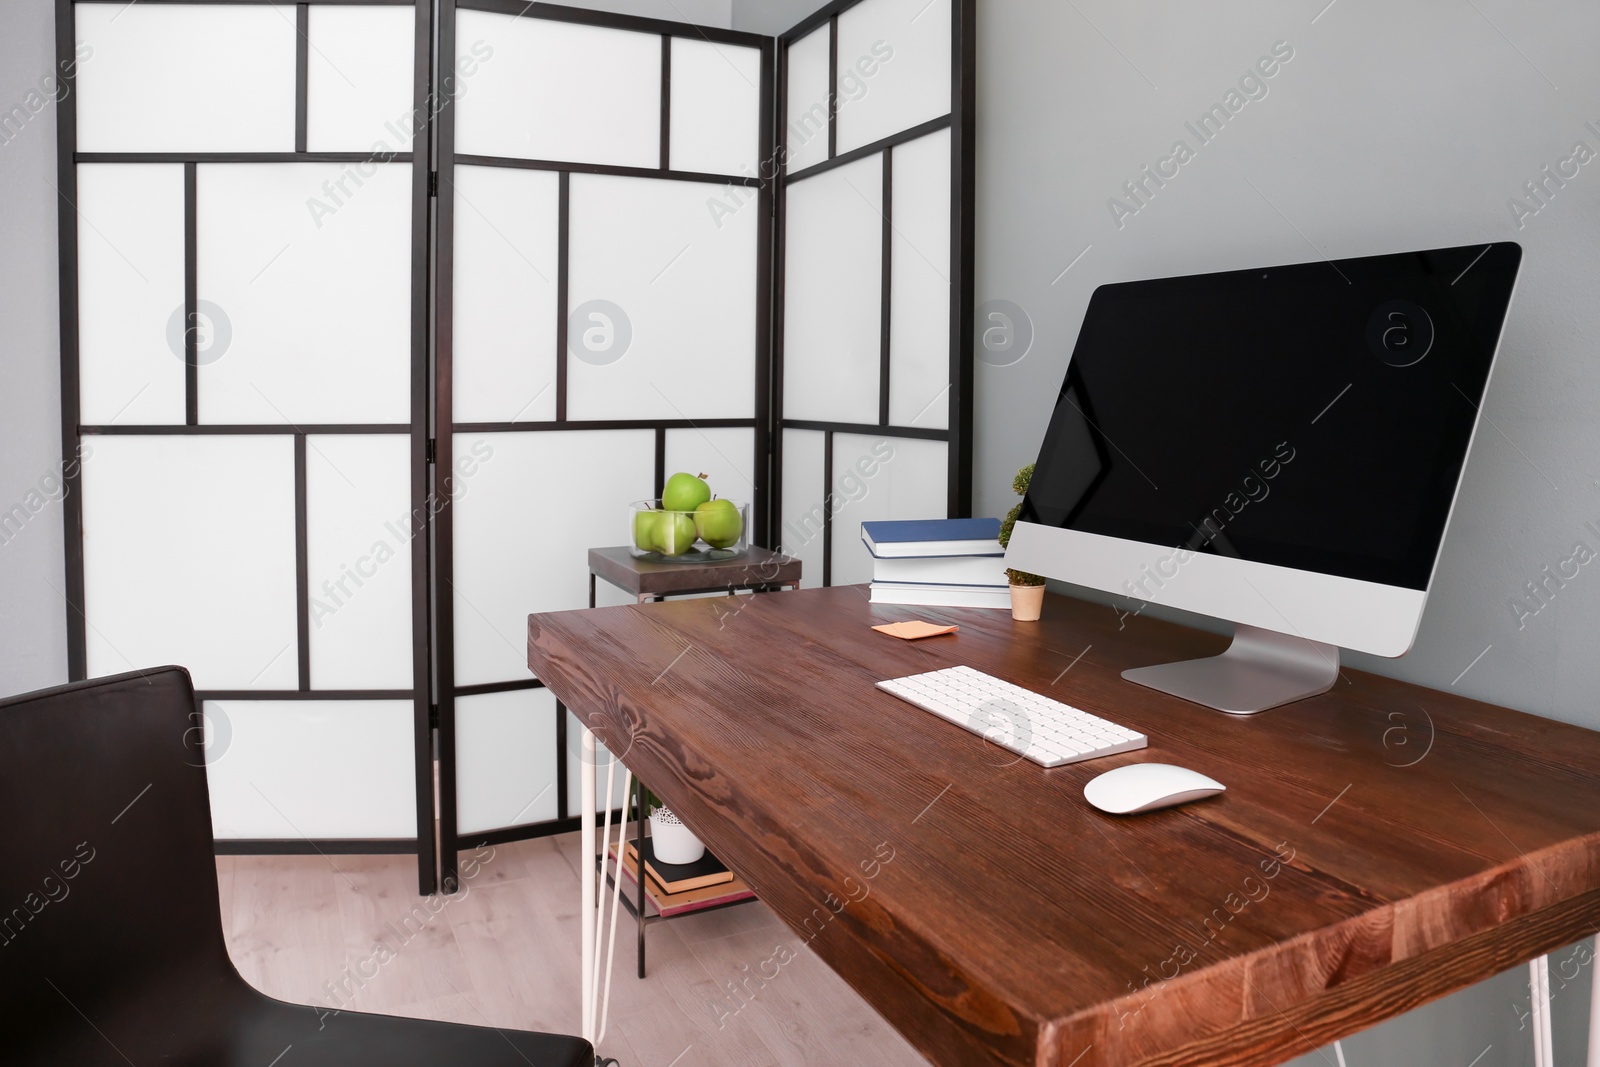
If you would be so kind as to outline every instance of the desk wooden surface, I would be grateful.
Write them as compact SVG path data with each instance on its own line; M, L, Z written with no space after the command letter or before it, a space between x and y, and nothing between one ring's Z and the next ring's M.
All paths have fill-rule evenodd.
M1122 681L1123 668L1222 651L1227 639L1145 618L1120 628L1113 609L1052 595L1041 623L1015 623L1002 611L870 606L863 586L748 597L736 615L716 598L530 616L531 668L828 962L935 1063L1094 1067L1129 1064L1273 1065L1600 930L1600 733L1347 669L1330 694L1247 718L1234 718ZM1045 771L872 687L877 680L964 663L1148 733L1149 749ZM1147 761L1180 763L1226 783L1222 797L1138 817L1103 816L1082 800L1084 783L1114 766ZM910 643L870 632L869 624L910 618L960 623L959 634ZM762 961L762 977L781 984L781 964Z

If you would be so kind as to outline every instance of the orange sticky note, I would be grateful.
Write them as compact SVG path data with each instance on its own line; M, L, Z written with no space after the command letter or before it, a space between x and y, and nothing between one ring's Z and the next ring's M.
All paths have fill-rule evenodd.
M901 639L911 640L956 632L959 628L955 625L939 626L923 621L908 621L872 626L874 630Z

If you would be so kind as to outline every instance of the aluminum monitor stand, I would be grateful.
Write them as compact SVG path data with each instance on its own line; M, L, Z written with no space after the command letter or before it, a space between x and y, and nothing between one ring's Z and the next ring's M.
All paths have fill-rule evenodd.
M1243 715L1252 714L1329 691L1339 673L1339 647L1240 623L1229 648L1218 656L1125 670L1122 678L1230 714Z

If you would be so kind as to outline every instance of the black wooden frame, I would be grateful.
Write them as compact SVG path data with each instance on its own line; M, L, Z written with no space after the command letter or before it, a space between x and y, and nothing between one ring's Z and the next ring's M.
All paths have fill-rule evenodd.
M834 434L945 441L948 446L948 514L955 518L972 514L975 257L976 0L951 0L952 30L951 102L950 113L840 154L837 141L839 16L863 0L833 0L778 37L777 75L777 114L782 130L778 147L776 284L774 338L774 511L771 530L775 542L782 525L783 430L815 430L824 433L823 493L826 500L833 482ZM787 190L792 183L874 155L883 155L882 316L880 327L880 391L876 425L786 418L783 407L784 339ZM948 430L891 425L889 417L890 363L890 287L892 275L892 169L895 148L947 127L951 132L950 381ZM792 173L787 168L788 50L793 43L826 26L829 40L828 158ZM832 506L825 502L822 533L823 585L832 583Z
M298 683L296 690L196 691L196 711L208 700L408 700L412 701L417 810L416 837L395 839L351 839L223 840L216 843L219 854L365 852L416 853L420 893L432 892L436 885L429 652L429 562L426 536L411 538L412 628L412 687L398 690L312 690L310 683L305 449L308 435L404 433L410 436L409 494L413 517L426 513L429 475L427 439L428 341L429 160L432 15L429 0L302 0L291 8L264 0L204 0L210 2L276 7L294 22L296 33L294 152L78 152L77 139L74 0L56 0L56 56L63 83L57 102L58 235L61 306L61 421L66 493L63 499L69 678L76 681L87 677L87 661L81 469L74 460L85 437L127 435L180 436L235 435L290 435L294 443L294 468ZM384 154L389 163L411 165L410 420L403 424L203 424L199 420L197 339L192 328L185 332L185 420L180 424L92 426L81 424L78 309L77 165L81 163L163 163L184 165L185 320L193 327L198 317L197 167L201 164L296 162L362 162L376 157L370 152L307 152L309 6L352 3L409 8L415 12L413 116L424 121L414 132L413 152Z
M455 153L455 113L449 106L440 110L436 142L438 189L450 189L456 164L554 171L560 174L556 335L555 420L455 423L453 414L454 202L449 194L436 198L434 310L435 398L433 417L437 472L451 471L456 433L653 430L655 438L655 491L659 495L665 474L665 434L668 429L740 428L753 430L753 478L752 523L758 544L765 544L770 515L770 354L773 196L771 184L755 177L671 170L670 166L671 40L678 37L758 49L761 56L759 159L769 159L773 151L774 39L755 34L518 0L440 0L439 57L456 55L456 11L471 10L595 26L660 36L663 51L659 167L653 168ZM568 418L568 264L570 244L570 174L610 175L744 186L756 190L759 213L754 417L704 419L576 420ZM457 687L454 676L453 517L447 492L438 494L445 507L434 518L436 598L434 608L440 809L440 881L447 892L458 886L456 855L462 849L575 831L581 820L568 808L568 711L558 701L555 726L557 818L523 825L463 833L458 830L455 701L463 696L544 688L537 678ZM443 92L452 92L447 74Z

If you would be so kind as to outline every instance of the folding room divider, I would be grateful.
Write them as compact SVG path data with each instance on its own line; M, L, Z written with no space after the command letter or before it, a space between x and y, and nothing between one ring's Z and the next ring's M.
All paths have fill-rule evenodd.
M755 541L806 557L810 584L866 578L853 525L859 518L965 512L970 505L972 0L856 0L829 5L782 39L518 0L318 0L287 6L264 0L58 0L63 416L70 669L75 678L179 661L194 671L220 851L417 851L421 890L457 888L457 849L576 828L578 730L525 665L526 615L586 604L585 548L627 538L627 502L657 495L671 470L707 471L718 494L751 501Z

